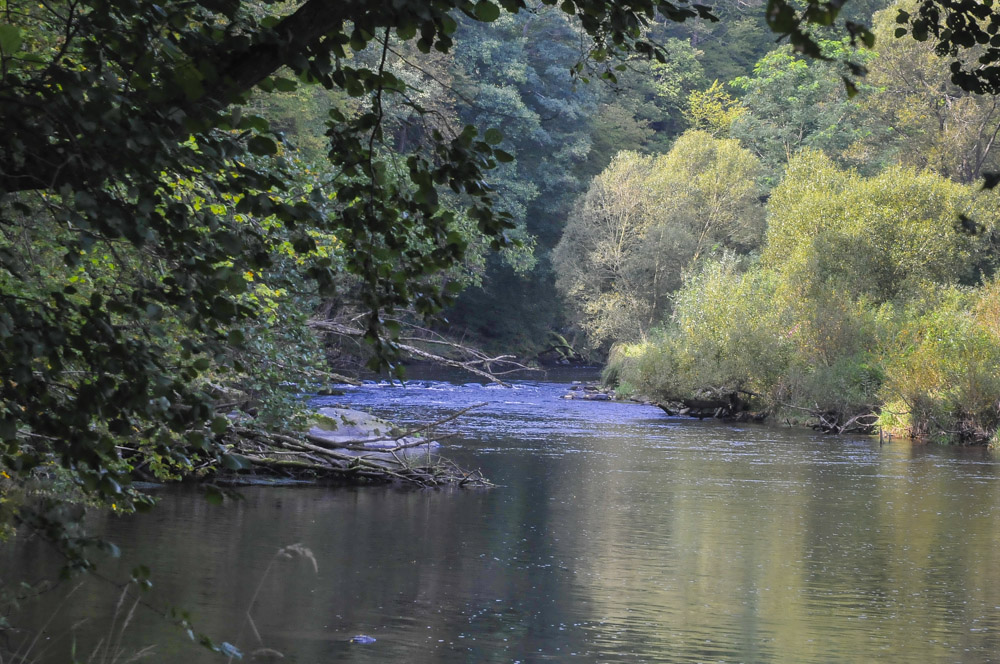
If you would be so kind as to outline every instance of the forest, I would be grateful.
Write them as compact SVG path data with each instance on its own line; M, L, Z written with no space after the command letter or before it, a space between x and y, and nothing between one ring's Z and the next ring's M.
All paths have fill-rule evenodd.
M649 0L396 0L390 3L92 0L2 1L0 21L0 528L29 527L50 537L74 564L85 567L91 539L76 527L78 501L131 512L152 502L132 479L173 480L247 467L242 431L295 432L306 426L300 397L364 367L401 374L405 354L466 344L522 360L607 361L606 378L623 395L643 395L665 404L736 399L740 412L823 422L838 431L884 431L958 443L997 444L1000 409L999 147L1000 17L985 5L937 0L798 2L725 0L710 6ZM493 354L451 360L488 369Z

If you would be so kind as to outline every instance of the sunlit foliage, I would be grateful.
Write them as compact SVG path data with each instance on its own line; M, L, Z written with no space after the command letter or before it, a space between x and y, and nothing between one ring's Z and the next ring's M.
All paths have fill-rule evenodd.
M717 139L704 132L690 131L681 136L665 156L647 157L633 153L622 153L596 178L582 200L554 255L559 287L579 313L580 319L595 346L610 340L636 339L660 322L670 309L669 295L678 288L684 275L692 273L706 256L726 248L746 253L756 247L763 235L763 216L757 193L758 161L732 139Z
M989 228L973 234L962 228L960 214L980 219L997 219L997 197L933 174L894 167L872 178L841 170L819 152L807 151L795 157L769 201L767 238L759 262L742 271L732 258L708 264L679 290L672 318L664 330L645 343L619 346L611 355L610 376L636 390L665 399L683 399L704 390L744 393L755 397L755 406L795 417L804 412L830 412L843 419L866 413L881 413L881 425L908 434L969 443L988 443L1000 424L1000 356L996 333L997 285L995 278L980 286L972 286L984 271L975 267L993 253Z

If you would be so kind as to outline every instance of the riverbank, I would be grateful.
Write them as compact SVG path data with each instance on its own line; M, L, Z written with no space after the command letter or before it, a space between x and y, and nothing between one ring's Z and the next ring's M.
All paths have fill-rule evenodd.
M599 399L627 400L656 405L668 415L740 423L775 423L806 428L826 434L848 434L908 439L913 441L988 447L994 449L1000 448L997 429L987 429L972 417L966 416L966 420L957 430L947 430L934 420L936 430L926 423L919 426L914 424L913 413L893 411L884 404L850 410L841 410L839 405L807 407L784 403L773 403L758 394L742 391L702 390L689 397L666 395L653 397L637 394L631 386L624 388L603 385Z

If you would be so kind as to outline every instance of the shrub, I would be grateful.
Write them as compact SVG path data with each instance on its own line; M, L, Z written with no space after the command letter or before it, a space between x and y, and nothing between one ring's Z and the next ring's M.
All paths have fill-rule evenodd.
M773 306L774 285L771 274L758 270L741 274L737 260L730 256L709 264L677 294L673 319L667 328L651 336L648 342L618 346L612 352L606 377L629 382L640 392L661 399L681 399L705 389L721 392L747 391L759 394L772 394L789 363L791 347L787 335L789 329L782 311Z
M929 310L908 317L909 322L901 329L898 342L900 351L888 366L882 397L887 405L882 421L883 426L915 436L926 436L936 440L984 445L995 439L1000 420L1000 342L996 332L996 321L981 316L981 312L988 311L994 306L997 291L995 282L980 292L949 289L941 293L939 303Z

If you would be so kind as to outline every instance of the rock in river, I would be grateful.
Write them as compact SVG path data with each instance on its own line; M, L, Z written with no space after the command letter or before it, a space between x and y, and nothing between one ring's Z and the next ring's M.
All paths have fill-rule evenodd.
M420 438L412 436L403 436L404 430L387 421L365 412L346 408L334 407L319 408L313 420L309 435L324 439L332 446L361 445L375 449L396 447L420 442ZM440 444L431 440L425 445L420 445L413 449L426 449L428 445L435 448Z

